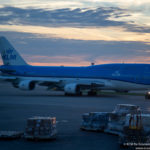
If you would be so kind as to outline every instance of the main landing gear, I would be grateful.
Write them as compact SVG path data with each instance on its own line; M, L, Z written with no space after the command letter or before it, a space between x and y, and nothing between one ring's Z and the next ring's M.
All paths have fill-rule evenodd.
M88 92L88 96L97 96L97 92L93 90L92 90Z
M65 96L82 96L82 92L79 92L75 94L65 93Z

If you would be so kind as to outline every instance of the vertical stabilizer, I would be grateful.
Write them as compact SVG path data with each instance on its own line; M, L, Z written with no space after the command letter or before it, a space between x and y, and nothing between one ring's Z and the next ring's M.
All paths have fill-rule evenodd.
M5 65L27 65L27 64L24 60L19 54L13 47L5 37L0 37L0 51L2 58L4 66Z

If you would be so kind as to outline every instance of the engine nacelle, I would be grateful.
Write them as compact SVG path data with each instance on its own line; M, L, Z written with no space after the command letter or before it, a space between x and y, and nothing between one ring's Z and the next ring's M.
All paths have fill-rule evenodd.
M79 86L75 83L72 83L65 85L64 89L65 93L66 94L70 94L77 95L81 94L81 92Z
M34 82L30 80L23 80L25 81L21 81L18 85L18 89L19 88L22 90L33 90L35 87L35 82Z

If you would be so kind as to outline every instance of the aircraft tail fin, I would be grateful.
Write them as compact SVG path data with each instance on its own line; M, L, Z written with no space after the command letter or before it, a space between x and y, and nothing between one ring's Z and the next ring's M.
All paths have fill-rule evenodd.
M27 65L27 64L24 60L19 54L13 47L5 37L0 37L0 51L4 66L5 65Z

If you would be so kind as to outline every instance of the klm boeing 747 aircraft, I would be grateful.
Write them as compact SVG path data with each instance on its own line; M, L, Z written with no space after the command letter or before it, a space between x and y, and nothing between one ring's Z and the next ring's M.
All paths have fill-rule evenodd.
M96 95L97 92L101 90L110 90L127 92L133 90L150 90L150 64L112 64L96 65L84 67L68 67L56 66L58 67L53 66L47 67L49 66L32 66L27 64L24 60L7 40L5 37L0 37L0 50L3 62L3 64L0 68L2 75L0 76L0 80L11 82L14 87L23 90L32 90L38 85L43 86L47 86L49 89L56 88L64 91L66 95L81 95L84 90L88 91L88 95Z

